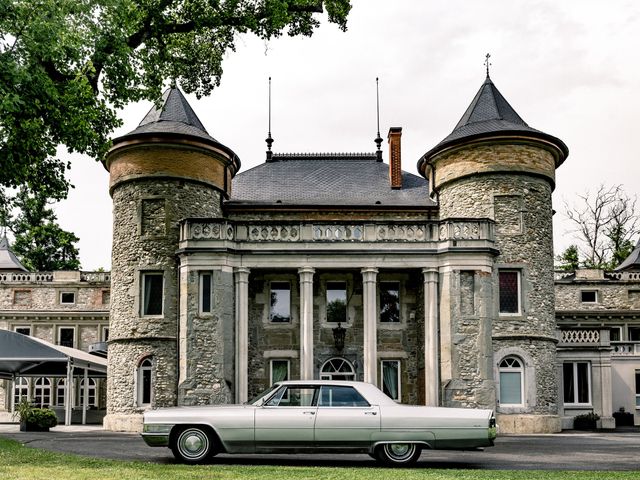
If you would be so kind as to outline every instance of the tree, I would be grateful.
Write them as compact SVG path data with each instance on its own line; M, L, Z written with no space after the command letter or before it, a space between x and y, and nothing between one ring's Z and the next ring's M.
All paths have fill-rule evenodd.
M158 100L166 80L176 80L187 93L195 93L198 97L209 94L221 81L223 55L233 50L239 34L251 33L266 41L283 34L311 36L320 23L314 15L326 9L329 21L346 31L346 19L351 7L350 0L0 0L0 188L26 186L50 199L65 198L68 187L64 171L70 166L56 157L56 148L63 144L69 151L84 153L101 160L109 147L109 135L120 123L115 111L130 102L143 99Z
M621 185L609 187L601 185L593 197L588 191L585 195L578 196L580 201L578 206L570 206L565 203L566 216L575 224L579 241L578 250L580 258L580 264L588 268L595 268L612 269L619 265L631 252L633 248L632 238L640 232L640 218L636 210L637 198L628 196ZM567 254L566 250L563 255Z
M49 206L46 198L29 192L24 188L19 191L14 201L14 205L19 211L14 220L10 222L10 227L15 236L12 248L25 267L33 271L76 270L80 268L79 251L74 245L79 239L71 232L63 230L56 222L57 217Z
M561 254L556 256L556 261L559 263L555 266L560 270L565 271L574 271L579 268L580 264L578 248L576 245L571 245Z

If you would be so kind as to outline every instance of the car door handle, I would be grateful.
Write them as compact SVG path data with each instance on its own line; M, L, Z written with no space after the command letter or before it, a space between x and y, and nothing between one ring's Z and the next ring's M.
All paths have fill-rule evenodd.
M377 412L373 411L368 411L363 413L366 415L377 415Z
M304 411L303 414L308 415L315 415L315 411Z

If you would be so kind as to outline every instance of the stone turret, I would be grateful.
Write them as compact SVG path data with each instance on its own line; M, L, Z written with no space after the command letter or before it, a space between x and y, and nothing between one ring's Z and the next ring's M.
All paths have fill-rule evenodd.
M500 252L489 275L453 269L441 271L441 294L454 298L464 291L472 292L466 312L456 307L456 302L441 302L441 337L454 339L450 347L443 347L441 359L443 398L448 405L458 405L461 398L476 400L466 404L491 406L494 386L497 399L498 420L503 432L518 431L540 432L559 431L560 423L557 413L557 375L556 371L552 225L552 194L555 184L555 170L567 157L568 149L561 140L528 126L509 104L488 76L452 133L420 159L417 169L430 181L431 195L438 200L441 218L488 218L495 221L496 246Z
M179 221L189 217L221 217L221 201L230 196L231 180L241 165L234 152L210 136L178 88L170 88L165 92L159 105L153 107L134 131L115 139L105 161L105 167L110 173L110 191L113 201L113 238L107 413L104 423L106 430L138 430L141 425L141 414L146 408L176 405L178 401L179 376L185 377L185 365L180 361L188 342L187 329L180 322L179 294L180 266L176 253L179 240ZM216 329L208 329L211 336L217 335Z

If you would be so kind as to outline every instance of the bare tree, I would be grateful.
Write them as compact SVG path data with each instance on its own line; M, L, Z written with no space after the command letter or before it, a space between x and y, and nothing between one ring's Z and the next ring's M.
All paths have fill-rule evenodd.
M581 202L576 206L572 206L565 202L565 214L576 226L575 233L577 233L578 247L581 259L581 264L589 268L615 268L630 252L633 247L632 238L640 232L640 218L636 210L637 198L628 196L621 185L607 187L601 184L594 196L587 191L584 195L577 195Z

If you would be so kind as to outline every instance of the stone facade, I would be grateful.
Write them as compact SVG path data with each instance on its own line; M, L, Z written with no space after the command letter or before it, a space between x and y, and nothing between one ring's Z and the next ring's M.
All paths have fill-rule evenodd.
M551 219L555 171L569 152L560 140L526 126L488 78L453 133L419 160L422 178L401 171L400 127L391 128L389 168L382 163L382 154L267 154L267 163L235 176L240 164L231 150L210 137L178 90L171 88L135 131L116 140L107 160L114 203L113 279L107 429L138 430L142 411L158 406L242 402L280 379L359 379L376 384L397 400L411 404L496 408L502 431L554 432L559 429ZM148 298L162 298L162 308L147 316ZM504 312L501 298L507 294L510 310ZM152 277L155 273L162 278L161 288ZM503 285L504 272L511 280Z
M593 413L600 417L599 424L602 428L613 428L616 424L613 415L621 411L631 415L634 425L640 425L640 277L638 270L615 272L582 269L574 272L557 272L555 285L556 315L558 330L558 367L560 382L559 401L564 428L572 428L575 416ZM571 367L584 369L585 375L579 377L572 374ZM582 392L576 398L574 391Z
M93 349L103 350L109 334L110 281L110 272L79 272L75 271L37 272L0 272L0 329L19 331L55 344L62 344L86 351ZM13 382L2 380L0 384L0 418L9 421L13 403ZM58 407L62 411L64 404L63 397L58 398L56 388L59 378L47 378L49 389L49 405ZM105 409L106 395L106 386L103 379L96 379L96 404L92 407L99 411ZM33 400L35 383L38 378L26 378L28 386L26 397ZM77 402L80 393L76 390L75 397Z

